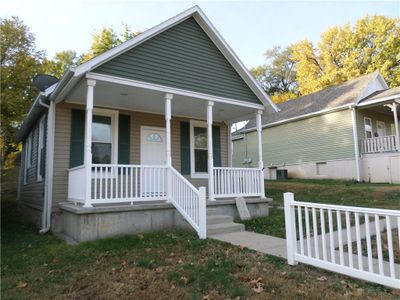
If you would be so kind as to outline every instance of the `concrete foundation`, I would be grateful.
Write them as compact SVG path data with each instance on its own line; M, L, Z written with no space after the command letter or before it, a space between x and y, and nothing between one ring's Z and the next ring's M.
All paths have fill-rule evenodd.
M60 208L62 212L62 216L63 228L62 232L66 240L79 242L108 237L172 229L186 229L191 230L191 227L175 208L171 204L163 202L155 202L151 203L138 203L133 205L107 206L101 206L90 208L85 208L69 203L61 203ZM223 214L238 218L237 208L234 199L228 200L219 200L207 203L207 206L212 208ZM268 207L272 199L248 199L246 201L252 218L268 215Z
M289 178L318 179L333 179L352 180L356 178L356 172L355 159L346 159L342 160L336 160L316 162L310 162L299 164L295 164L276 167L265 168L264 173L266 179L272 180L276 179L276 170L283 169L287 169ZM375 183L400 183L400 153L378 153L376 154L365 154L360 157L360 170L361 180L363 181Z

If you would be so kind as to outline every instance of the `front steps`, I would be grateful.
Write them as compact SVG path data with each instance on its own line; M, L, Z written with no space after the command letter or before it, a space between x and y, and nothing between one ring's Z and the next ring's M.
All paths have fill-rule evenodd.
M244 231L246 227L242 224L236 223L233 222L233 217L228 215L223 215L213 209L207 209L207 235L212 235L228 233Z

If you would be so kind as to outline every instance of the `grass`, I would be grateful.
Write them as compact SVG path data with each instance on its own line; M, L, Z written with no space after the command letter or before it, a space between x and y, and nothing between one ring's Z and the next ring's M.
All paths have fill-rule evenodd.
M400 185L357 183L349 181L331 180L299 180L292 179L288 180L266 181L266 188L267 196L273 198L273 206L270 211L270 216L241 222L246 225L246 229L252 231L284 238L285 237L284 216L284 211L278 208L283 206L283 193L288 192L294 192L296 200L321 203L343 205L369 207L393 209L400 209ZM328 220L326 216L325 220Z
M144 299L237 299L294 299L311 298L318 299L348 297L359 299L371 298L388 299L394 298L397 292L379 286L365 283L303 265L291 267L282 259L257 253L247 249L208 239L200 240L190 232L181 231L171 232L159 232L105 239L73 245L68 245L51 234L40 235L37 229L24 222L16 211L15 190L11 181L16 178L11 170L2 175L2 210L1 243L2 247L1 266L1 294L3 299L93 298L112 299L121 298Z

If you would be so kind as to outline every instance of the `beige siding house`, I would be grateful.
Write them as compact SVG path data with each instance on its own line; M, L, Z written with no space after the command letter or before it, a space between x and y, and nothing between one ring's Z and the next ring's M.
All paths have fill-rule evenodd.
M73 69L68 70L59 81L40 92L19 132L19 140L24 144L19 186L19 202L24 215L39 224L43 233L52 230L72 240L80 241L121 234L128 234L170 228L191 228L202 238L214 233L243 229L243 225L232 223L237 214L234 197L244 196L253 218L268 214L268 201L265 197L261 149L257 166L248 168L232 168L230 124L256 112L259 123L258 140L261 146L261 117L264 111L272 114L277 109L215 29L201 10L196 6Z
M263 159L265 167L264 171L266 179L276 179L280 169L288 170L288 176L294 178L329 178L378 182L400 183L400 163L398 121L398 110L400 95L400 88L389 89L379 72L376 72L327 89L283 103L278 105L280 112L269 116L264 114L263 121ZM257 141L254 121L250 120L244 129L233 134L233 166L255 166L257 161Z

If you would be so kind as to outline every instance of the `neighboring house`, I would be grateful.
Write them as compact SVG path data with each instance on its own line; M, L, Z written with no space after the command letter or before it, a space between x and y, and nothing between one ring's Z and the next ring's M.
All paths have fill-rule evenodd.
M317 92L288 101L278 105L280 111L275 114L263 116L263 157L266 179L276 179L278 169L287 169L289 177L296 178L329 178L377 182L400 183L400 156L398 120L400 96L400 87L389 89L379 72L375 72ZM254 121L250 120L245 128L233 134L233 166L257 166L257 135Z
M214 213L237 215L234 196L252 197L246 201L253 216L267 215L269 203L264 194L263 165L261 159L256 168L241 170L231 168L230 124L250 114L257 113L261 125L261 115L265 109L271 114L276 108L199 8L195 6L126 42L65 73L60 81L38 95L18 135L19 141L23 141L23 155L19 188L19 202L24 215L41 224L43 233L50 229L78 241L119 234L139 232L191 225L202 238L206 235L206 203L214 208ZM218 217L209 217L210 224L218 223Z

